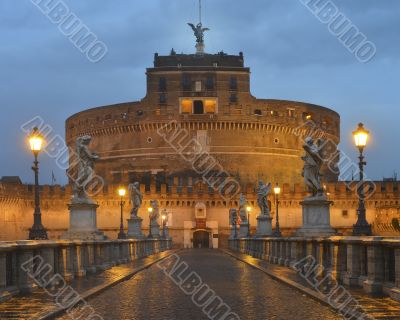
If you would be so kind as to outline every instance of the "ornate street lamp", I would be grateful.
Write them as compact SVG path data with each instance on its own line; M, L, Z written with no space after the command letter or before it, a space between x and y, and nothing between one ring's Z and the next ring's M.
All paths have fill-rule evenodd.
M371 225L367 222L366 218L365 195L364 171L364 167L367 163L365 162L365 158L363 153L368 141L369 135L369 131L365 130L364 125L360 123L356 131L353 132L354 140L356 146L359 150L359 158L360 182L358 188L359 206L357 212L357 221L355 225L353 225L353 236L361 236L363 235L368 236L372 235Z
M35 206L34 213L34 223L32 227L29 232L29 240L48 240L47 230L43 227L41 217L40 199L39 186L39 167L38 156L41 150L44 143L44 139L40 133L37 127L35 127L29 138L29 142L31 150L34 155L34 164L32 168L35 174L34 199Z
M120 197L120 230L118 235L118 239L126 239L126 235L124 231L123 216L123 210L125 203L124 198L126 194L126 189L122 187L118 189L118 193Z
M251 236L250 221L250 219L251 207L249 206L246 207L248 222L248 230L247 237L250 238Z
M153 208L151 207L148 208L149 218L149 233L148 237L149 239L153 238L151 227L152 227L151 224L151 215L153 211Z
M279 219L279 194L281 193L281 189L277 183L276 186L274 188L275 199L276 215L276 226L273 236L277 237L281 237L282 235L280 230Z

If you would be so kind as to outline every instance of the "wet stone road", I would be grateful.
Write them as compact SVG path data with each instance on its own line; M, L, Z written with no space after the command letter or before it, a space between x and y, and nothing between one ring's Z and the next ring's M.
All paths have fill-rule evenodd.
M277 319L297 320L343 319L330 309L289 287L272 279L265 274L219 251L205 249L203 250L186 250L177 252L178 256L190 266L188 270L197 272L201 279L206 284L243 320L254 320ZM109 289L88 302L104 320L118 319L129 320L197 320L210 319L192 301L190 296L186 295L181 290L156 264L143 272L141 272L129 280ZM71 319L65 316L60 319Z

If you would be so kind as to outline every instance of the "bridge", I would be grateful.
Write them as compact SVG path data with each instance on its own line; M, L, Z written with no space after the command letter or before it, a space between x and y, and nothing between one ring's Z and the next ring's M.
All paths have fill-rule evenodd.
M323 239L311 239L293 238L231 239L227 249L185 249L173 248L171 241L160 239L96 241L23 241L2 243L0 247L0 319L261 319L400 319L400 303L396 302L400 277L398 240L369 237L332 237ZM324 268L316 268L320 262ZM319 280L313 284L310 279ZM395 260L391 261L393 252Z

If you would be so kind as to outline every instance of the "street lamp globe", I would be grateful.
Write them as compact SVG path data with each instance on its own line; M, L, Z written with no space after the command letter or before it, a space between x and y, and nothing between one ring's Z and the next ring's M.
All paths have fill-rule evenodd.
M126 189L124 188L119 188L118 191L118 193L120 197L124 197L126 194Z
M362 123L361 122L358 126L357 131L356 129L353 133L355 145L362 151L366 146L368 141L369 135L369 131L367 131Z
M36 127L35 127L32 132L29 138L29 142L31 150L35 153L39 153L41 150L44 142L44 138L43 137L40 133L38 128Z
M274 186L274 191L275 195L279 195L281 193L281 189L277 183L275 187Z
M251 212L251 208L252 207L248 206L246 208L247 213L250 213Z
M153 208L151 207L149 207L148 210L149 213L152 213L153 212Z

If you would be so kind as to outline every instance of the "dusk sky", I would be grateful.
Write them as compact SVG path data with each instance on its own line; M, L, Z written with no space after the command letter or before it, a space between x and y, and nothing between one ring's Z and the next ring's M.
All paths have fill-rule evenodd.
M322 23L298 0L203 0L203 24L211 29L206 35L206 51L211 54L223 50L231 55L244 51L245 65L251 68L252 94L259 98L284 99L314 103L333 109L341 115L342 151L357 161L357 152L353 146L351 133L361 120L371 132L371 141L366 151L368 176L374 179L393 176L394 171L400 172L398 131L400 126L400 91L399 87L400 63L400 0L334 0L333 2L376 47L376 56L368 63L360 63L328 29L327 25ZM109 49L104 59L97 63L91 63L30 0L0 0L0 94L2 147L0 157L0 176L19 175L25 183L34 181L31 168L32 157L20 126L33 117L40 116L59 134L64 135L64 120L75 113L91 107L140 100L145 94L145 68L152 66L154 52L167 55L173 47L177 52L194 53L195 37L186 22L198 23L197 0L149 0L145 1L63 0L69 8ZM50 183L52 170L60 184L66 183L65 173L57 167L54 160L43 154L41 158L41 183Z

